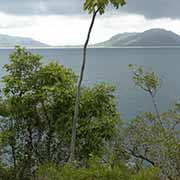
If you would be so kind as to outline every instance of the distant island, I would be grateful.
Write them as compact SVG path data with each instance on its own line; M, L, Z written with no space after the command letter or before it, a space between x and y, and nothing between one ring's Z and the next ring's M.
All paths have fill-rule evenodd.
M109 39L109 40L95 44L89 46L91 47L126 47L153 46L180 46L180 36L170 31L169 31L162 29L151 29L141 33L128 33L118 34Z
M9 48L13 47L17 45L20 45L26 47L51 47L47 44L45 44L41 42L35 40L31 38L29 38L14 36L4 35L0 34L0 45L1 49L3 47Z
M118 34L109 39L109 40L95 44L92 44L88 46L91 48L100 48L131 47L148 47L155 46L153 47L162 46L180 46L180 36L171 31L169 31L162 29L151 29L140 33L134 32L130 33L126 33ZM30 38L21 37L4 35L0 35L0 47L4 47L9 48L13 47L16 45L20 45L28 48L33 47L46 48L44 47L59 48L81 48L84 46L82 45L73 45L55 46L51 46Z

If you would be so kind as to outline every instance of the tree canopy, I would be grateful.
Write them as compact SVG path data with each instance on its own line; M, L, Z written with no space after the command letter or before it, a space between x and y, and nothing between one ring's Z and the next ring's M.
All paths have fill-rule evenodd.
M108 5L112 5L113 6L117 9L120 7L118 6L122 6L126 4L126 1L124 0L85 0L84 6L84 10L86 10L90 13L92 13L94 11L98 11L101 15L105 13L105 10Z
M4 65L7 73L3 78L4 87L2 91L0 114L0 127L1 131L0 135L1 149L1 153L0 157L5 164L14 167L13 173L18 177L28 177L32 176L35 167L41 164L52 161L58 164L64 163L68 160L69 154L69 149L71 133L73 109L75 101L76 84L77 76L70 70L55 62L51 62L45 65L41 64L41 56L32 54L23 48L17 47L10 57L10 64ZM90 154L99 154L103 149L104 144L114 135L116 124L120 121L115 104L115 99L113 95L114 87L104 84L100 84L93 87L83 87L82 92L82 99L80 107L81 111L80 115L79 126L77 133L77 159L84 162L89 159ZM3 157L8 157L6 161Z

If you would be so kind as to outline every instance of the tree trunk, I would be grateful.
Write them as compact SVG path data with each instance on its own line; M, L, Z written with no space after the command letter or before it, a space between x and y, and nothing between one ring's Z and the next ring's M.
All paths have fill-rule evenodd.
M155 97L150 90L149 94L150 93L152 100L153 104L156 114L157 117L161 126L162 127L163 127L163 123L162 123L160 114L157 103L155 99Z
M15 178L17 174L16 175L17 168L17 164L16 160L17 162L16 155L16 142L15 137L11 137L10 139L11 153L12 153L13 165L14 170L13 173Z
M83 60L81 68L80 76L77 87L77 91L75 105L74 115L73 119L72 136L71 140L70 155L69 162L73 162L75 159L75 153L76 137L76 132L78 120L79 111L80 101L81 90L81 86L83 79L84 73L86 62L87 47L89 42L91 33L92 31L96 16L99 10L97 10L93 12L93 14L91 22L88 33L87 38L84 45L83 50Z
M47 132L48 130L47 135L47 159L49 163L51 160L51 153L52 155L51 151L52 137L53 132L52 131L52 124L51 119L48 114L47 110L44 104L44 102L41 102L41 103L44 113L47 123L48 126L47 129L48 127Z

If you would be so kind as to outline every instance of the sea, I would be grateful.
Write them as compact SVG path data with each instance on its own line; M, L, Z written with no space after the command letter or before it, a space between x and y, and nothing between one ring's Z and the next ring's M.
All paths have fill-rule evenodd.
M162 80L162 84L160 89L157 94L157 101L161 112L167 111L172 108L174 104L180 101L180 47L134 47L132 48L129 47L125 48L89 48L87 54L87 61L84 80L83 84L87 86L92 86L96 84L104 82L108 84L112 85L116 87L115 96L116 96L117 108L123 120L128 120L136 117L139 113L146 112L152 112L154 111L150 96L147 93L135 86L132 80L132 73L128 66L129 64L133 64L145 66L146 68L150 68L158 74ZM32 49L29 49L29 51L43 56L42 61L45 64L51 61L56 61L64 65L65 67L70 68L75 72L79 74L82 61L82 49L78 48L36 48ZM4 76L6 72L4 71L3 66L9 62L9 56L13 51L13 49L0 48L0 77ZM1 88L3 85L1 82Z

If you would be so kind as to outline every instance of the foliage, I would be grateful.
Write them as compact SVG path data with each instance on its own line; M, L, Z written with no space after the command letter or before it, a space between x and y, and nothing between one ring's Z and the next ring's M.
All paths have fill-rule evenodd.
M178 175L179 158L178 157L179 155L178 138L176 138L176 134L173 130L163 129L156 121L156 116L151 113L146 113L141 116L139 116L133 120L127 129L125 130L124 135L123 143L122 145L128 154L132 154L137 160L141 160L141 166L142 166L144 162L148 163L152 166L159 167L164 175L172 177L174 178L175 180Z
M132 78L136 86L140 87L143 91L147 92L150 96L151 97L154 108L158 121L158 122L162 127L163 125L161 119L159 110L156 98L156 95L161 86L161 80L157 74L151 70L147 69L146 69L142 66L139 67L135 65L130 64L129 67L130 68L132 69L133 74L133 78Z
M104 14L106 7L110 4L111 4L117 9L120 7L118 6L122 6L126 4L126 1L124 0L85 0L84 6L84 10L86 10L90 13L91 13L96 10L98 10L101 15Z
M160 169L162 178L165 179L167 178L176 180L179 176L179 139L180 117L180 109L178 104L171 110L170 110L161 114L160 115L155 97L156 93L160 84L160 78L152 71L146 71L143 66L139 67L130 65L133 71L133 79L136 85L145 91L151 94L151 95L156 112L155 114L151 112L143 113L139 115L135 118L129 122L129 123L124 129L120 131L119 136L116 141L114 148L114 151L118 156L120 153L120 157L116 156L117 158L121 158L122 155L127 154L129 157L129 162L133 163L137 169L141 169L144 165L149 166L157 167Z
M37 166L51 161L58 164L63 164L68 160L69 154L69 147L71 136L72 120L75 98L77 76L70 70L57 63L52 62L45 65L42 65L40 56L31 53L20 47L16 47L15 51L10 55L11 63L4 66L8 74L3 77L4 87L2 93L0 113L0 127L1 131L0 138L2 148L0 156L7 166L11 166L15 177L23 179L31 178L36 170ZM106 142L110 140L116 130L116 125L120 119L116 109L114 96L112 95L114 88L104 84L93 87L83 87L82 92L81 110L79 124L77 139L77 148L76 150L78 155L77 159L82 163L86 163L90 154L95 154L100 155ZM5 157L8 157L5 162Z
M133 74L133 80L135 84L135 85L139 87L145 91L152 93L154 95L155 95L157 91L158 91L161 86L161 82L162 84L160 77L154 72L150 69L144 69L146 68L142 66L138 66L130 64L129 63L129 68L132 70Z
M80 146L78 147L77 148L79 152L79 156L84 156L83 158L89 157L88 156L92 153L97 155L99 154L100 155L102 150L104 150L100 147L103 147L103 143L109 140L115 134L116 130L116 126L119 122L119 115L116 110L115 112L116 106L114 105L116 105L114 97L114 96L110 93L114 91L114 87L111 87L104 84L100 84L102 85L98 85L91 89L88 88L84 88L83 90L80 107L80 115L79 126L77 131L77 135L78 139Z
M73 111L75 102L76 86L77 77L72 71L55 62L51 62L45 65L41 64L41 56L33 54L17 46L11 57L10 64L4 65L7 73L3 78L4 85L0 102L0 178L7 179L27 180L35 178L38 175L39 180L56 180L83 179L90 180L95 179L104 180L108 179L117 180L123 179L136 180L167 179L177 180L179 176L179 139L180 117L180 105L176 104L174 108L161 114L159 113L157 104L155 98L156 93L160 86L160 78L152 71L146 71L144 67L130 66L133 70L133 79L136 85L150 94L157 113L148 112L140 114L124 126L119 126L120 122L119 114L117 112L115 98L113 94L115 87L104 84L99 84L92 87L83 87L81 90L81 98L76 147L77 161L75 166L67 164L69 158Z
M104 164L99 161L97 160L99 159L94 159L92 160L91 160L88 166L88 168L76 168L68 164L62 167L59 167L55 165L51 164L40 167L37 173L38 179L39 180L77 180L75 179L82 180L153 180L159 180L159 173L158 169L142 169L140 172L136 173L132 170L131 170L126 167L112 167L108 164Z
M150 168L148 169L141 169L137 174L133 175L132 175L130 179L133 180L160 180L159 173L159 169L157 168Z

